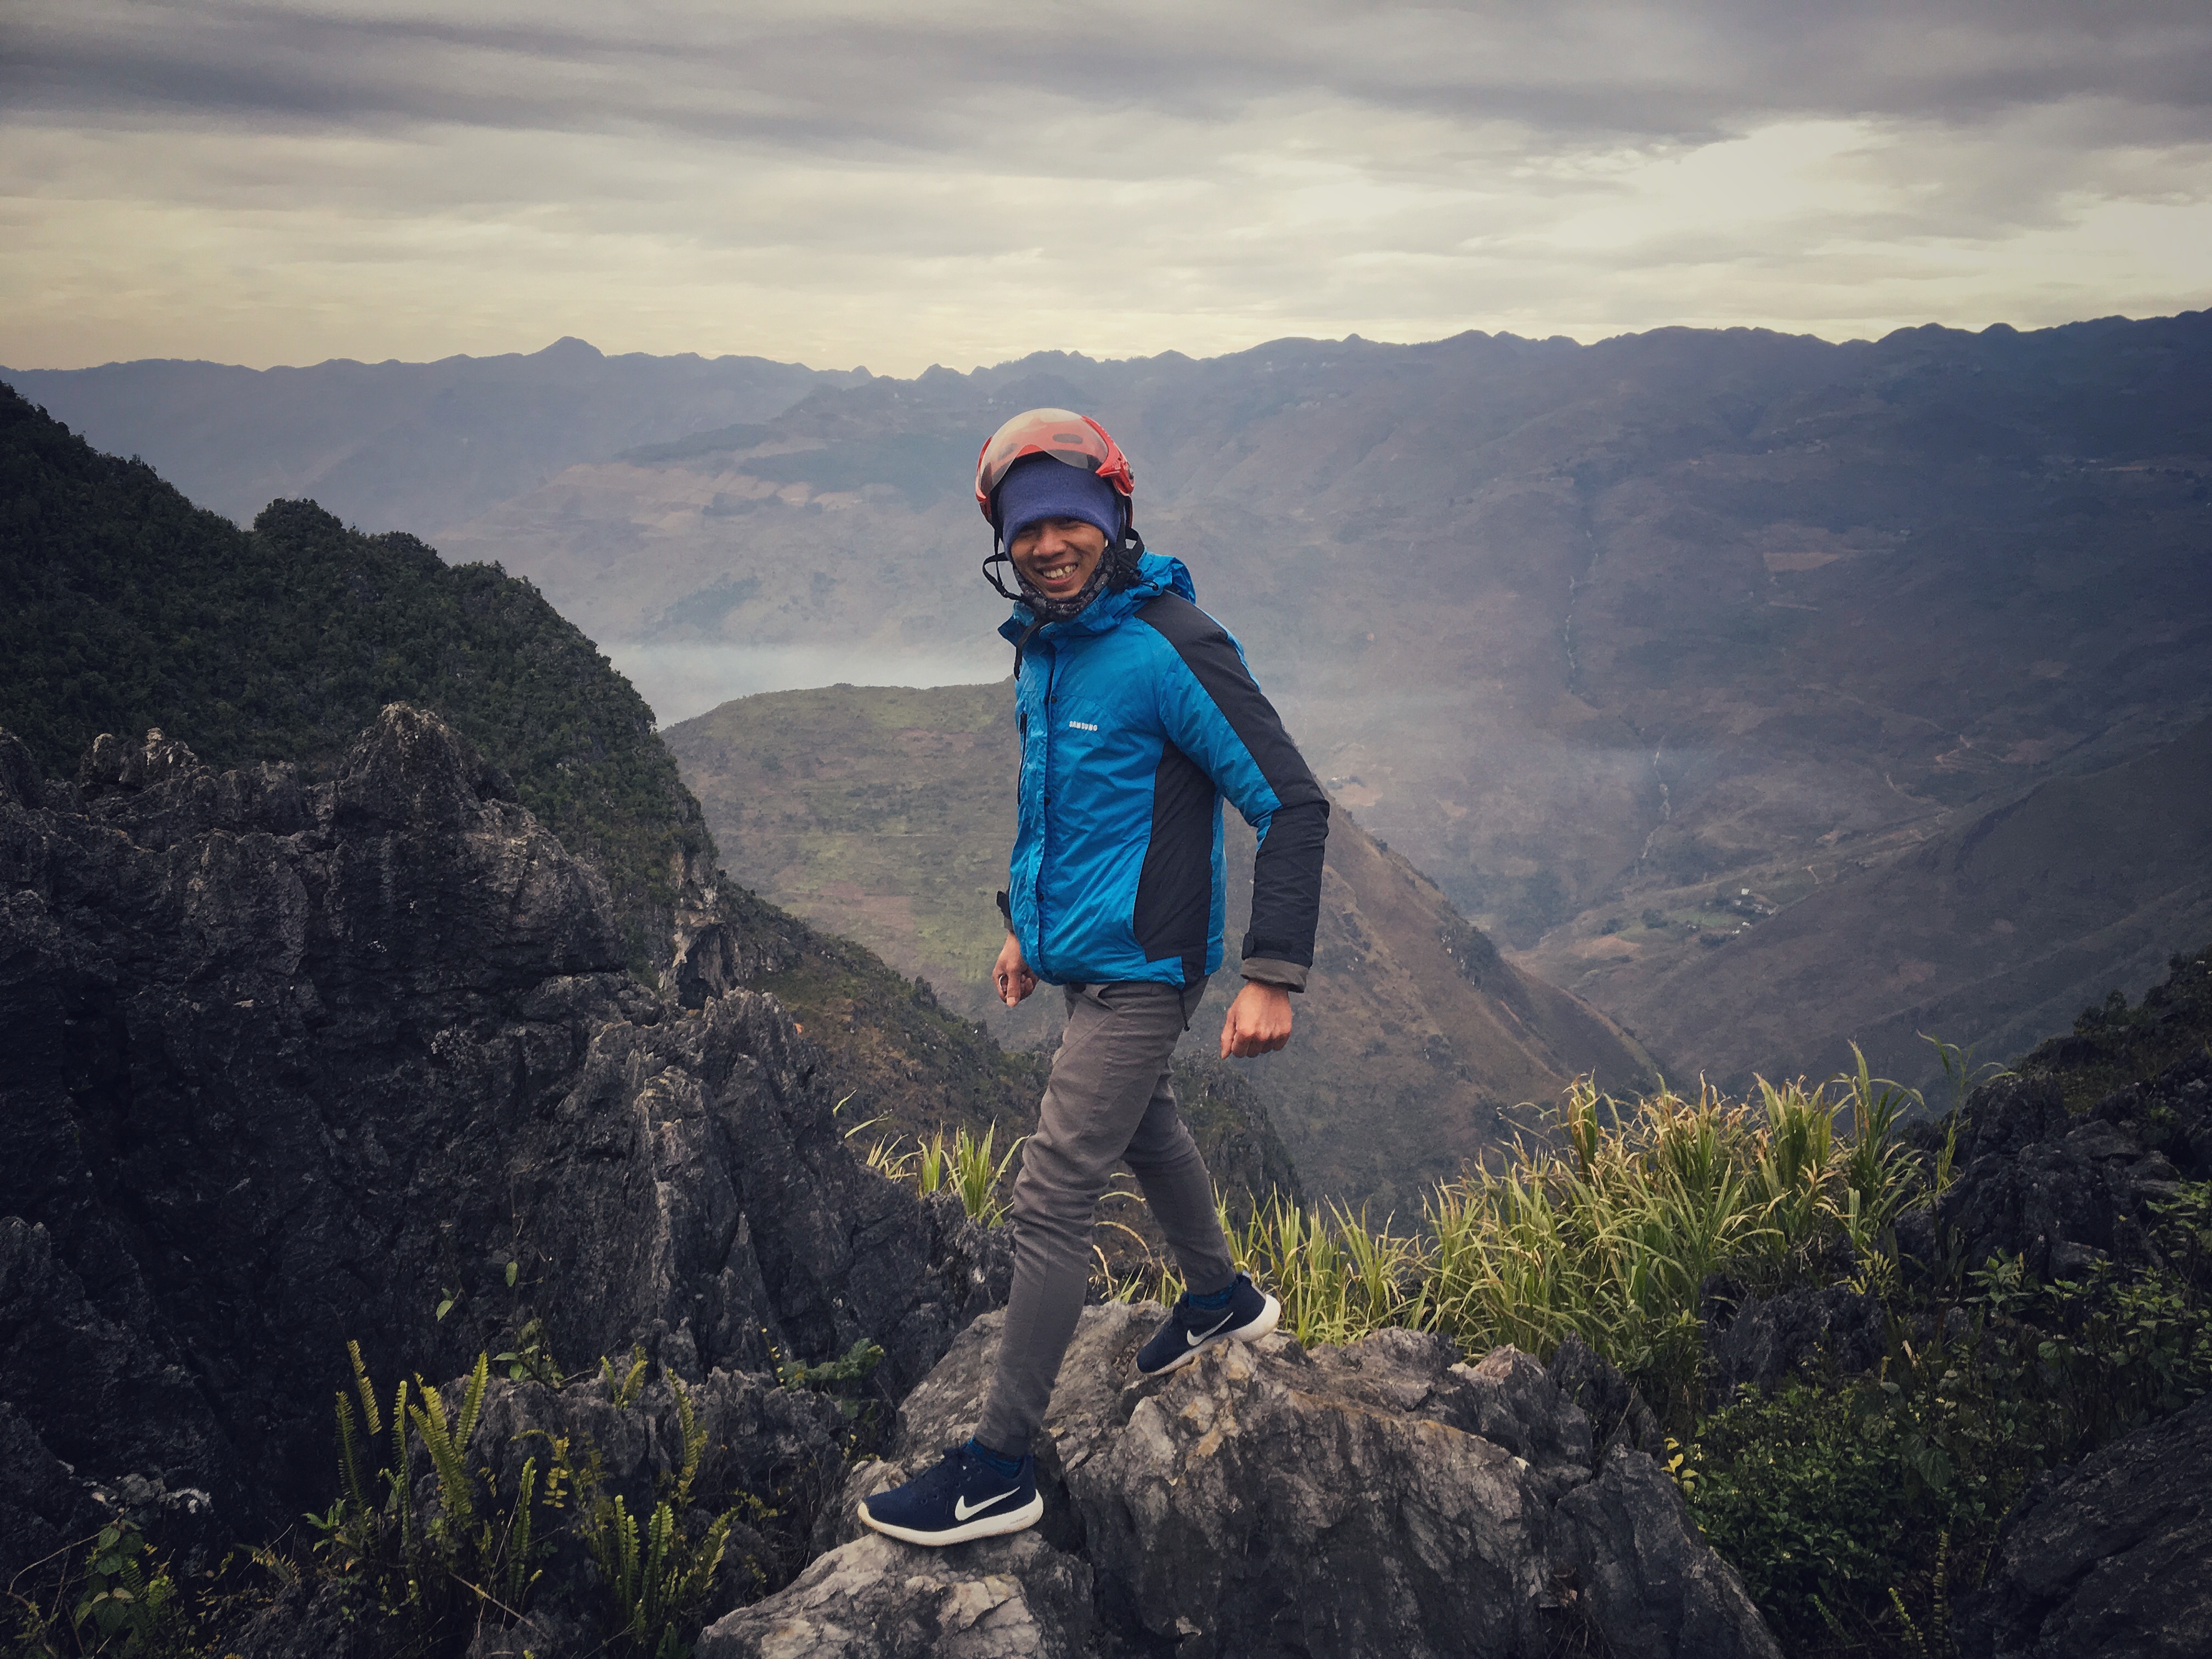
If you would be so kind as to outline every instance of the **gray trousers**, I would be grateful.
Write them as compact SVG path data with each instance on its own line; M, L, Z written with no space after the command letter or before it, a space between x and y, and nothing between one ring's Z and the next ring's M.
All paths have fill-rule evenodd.
M1060 1366L1081 1313L1091 1267L1093 1212L1117 1162L1127 1160L1191 1291L1203 1294L1226 1288L1235 1272L1202 1158L1178 1112L1170 1079L1170 1056L1206 988L1129 981L1067 988L1067 1023L1042 1101L1037 1128L1026 1143L1011 1207L1015 1232L1015 1265L995 1374L974 1437L996 1452L1024 1455L1043 1417Z

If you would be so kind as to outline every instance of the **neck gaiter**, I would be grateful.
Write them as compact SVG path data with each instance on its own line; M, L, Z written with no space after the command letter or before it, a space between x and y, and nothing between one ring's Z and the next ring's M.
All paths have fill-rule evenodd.
M1115 550L1109 548L1102 556L1089 579L1077 593L1063 600L1053 600L1043 594L1016 568L1018 580L1024 603L1040 622L1053 623L1069 621L1089 605L1106 586Z

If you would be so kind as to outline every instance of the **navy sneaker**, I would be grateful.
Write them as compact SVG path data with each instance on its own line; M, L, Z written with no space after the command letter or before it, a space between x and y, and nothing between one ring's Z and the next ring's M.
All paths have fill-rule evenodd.
M1019 1531L1036 1523L1043 1513L1042 1498L1036 1489L1034 1455L1024 1455L1014 1477L1005 1476L963 1444L947 1449L937 1468L902 1486L874 1494L859 1504L859 1519L873 1530L916 1544L938 1547Z
M1194 1307L1188 1292L1177 1300L1167 1320L1139 1352L1136 1366L1142 1376L1164 1375L1192 1361L1208 1347L1224 1341L1250 1342L1275 1330L1281 1310L1277 1298L1259 1290L1246 1273L1239 1273L1232 1284L1226 1306L1212 1309Z

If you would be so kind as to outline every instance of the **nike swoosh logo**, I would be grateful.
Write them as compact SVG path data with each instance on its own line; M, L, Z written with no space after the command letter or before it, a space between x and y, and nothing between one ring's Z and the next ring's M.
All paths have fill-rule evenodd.
M1213 1327L1204 1332L1197 1333L1187 1333L1187 1343L1188 1346L1194 1348L1224 1328L1234 1316L1233 1312L1226 1316Z
M955 1509L956 1519L963 1522L985 1510L1016 1494L1020 1488L1015 1488L971 1505L964 1498L956 1500Z

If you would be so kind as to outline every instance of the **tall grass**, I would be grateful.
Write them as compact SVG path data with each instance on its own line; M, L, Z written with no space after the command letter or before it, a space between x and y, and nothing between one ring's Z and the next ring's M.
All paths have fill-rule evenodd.
M1419 1227L1401 1231L1334 1205L1302 1208L1273 1197L1240 1224L1221 1211L1236 1261L1283 1300L1283 1328L1303 1343L1344 1343L1385 1326L1438 1331L1473 1355L1507 1342L1543 1358L1572 1334L1626 1372L1662 1413L1686 1422L1692 1412L1701 1352L1700 1292L1715 1273L1768 1291L1819 1275L1848 1255L1863 1282L1887 1277L1895 1218L1923 1193L1920 1174L1897 1133L1908 1093L1869 1074L1862 1057L1856 1070L1822 1085L1760 1083L1753 1098L1734 1101L1705 1087L1692 1096L1666 1091L1625 1105L1579 1080L1562 1099L1553 1145L1516 1142L1499 1162L1438 1185L1424 1200ZM1156 1264L1107 1288L1109 1294L1173 1297L1182 1288L1170 1268Z
M995 1225L1004 1219L1008 1172L1026 1137L1018 1137L994 1158L996 1127L994 1123L978 1139L963 1126L957 1126L950 1143L941 1131L903 1151L903 1137L875 1139L861 1155L866 1166L927 1195L949 1188L957 1194L969 1218L984 1225ZM878 1116L844 1131L848 1142L884 1120Z
M1899 1134L1901 1115L1917 1097L1876 1077L1855 1050L1856 1067L1822 1084L1764 1082L1740 1101L1705 1087L1617 1103L1580 1079L1563 1097L1552 1139L1534 1146L1518 1139L1501 1159L1437 1186L1424 1200L1419 1225L1403 1230L1333 1204L1301 1207L1273 1194L1240 1221L1224 1200L1219 1209L1235 1261L1283 1301L1282 1328L1303 1344L1345 1343L1388 1326L1438 1332L1473 1355L1507 1342L1543 1358L1572 1334L1633 1379L1661 1413L1686 1425L1692 1415L1701 1352L1700 1293L1715 1273L1765 1292L1849 1268L1869 1289L1890 1281L1896 1218L1929 1190ZM904 1152L878 1142L867 1161L927 1192L953 1184L972 1217L989 1224L1004 1215L1000 1194L1014 1148L994 1158L994 1137L958 1133ZM1183 1289L1172 1265L1147 1255L1141 1267L1115 1274L1101 1251L1097 1289L1108 1297L1174 1298Z
M1222 1204L1223 1224L1237 1264L1276 1292L1283 1302L1282 1328L1304 1345L1348 1342L1374 1329L1401 1325L1419 1328L1428 1322L1416 1304L1425 1279L1429 1253L1419 1239L1393 1233L1387 1218L1381 1228L1370 1227L1364 1210L1356 1215L1335 1205L1304 1210L1276 1195L1253 1208L1249 1221L1238 1224Z

